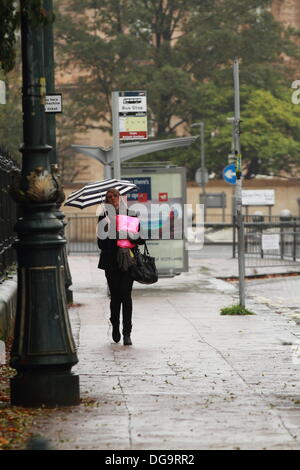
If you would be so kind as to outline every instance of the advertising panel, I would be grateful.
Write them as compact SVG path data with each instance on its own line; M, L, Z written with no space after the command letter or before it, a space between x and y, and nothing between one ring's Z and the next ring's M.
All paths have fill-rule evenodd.
M147 245L152 256L156 258L157 267L160 275L165 275L172 276L182 272L188 271L188 259L185 247L185 237L183 224L184 216L184 205L186 202L186 182L185 169L180 167L158 168L141 168L127 167L122 170L122 177L135 183L139 188L127 195L128 206L140 213L141 227L147 241Z

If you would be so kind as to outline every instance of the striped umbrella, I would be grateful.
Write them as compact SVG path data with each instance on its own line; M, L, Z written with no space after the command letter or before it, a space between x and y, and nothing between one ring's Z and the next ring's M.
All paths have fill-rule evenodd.
M94 205L96 205L103 202L106 194L109 189L115 189L119 191L121 195L127 194L129 192L137 188L135 184L129 181L124 180L112 179L107 179L102 181L89 183L82 188L78 190L73 192L68 196L64 205L69 206L76 207L82 209Z

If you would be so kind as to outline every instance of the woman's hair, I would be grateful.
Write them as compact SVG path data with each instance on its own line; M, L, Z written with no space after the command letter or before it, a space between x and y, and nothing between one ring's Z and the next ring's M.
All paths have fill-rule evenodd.
M107 201L107 197L108 193L114 193L112 194L119 196L120 198L120 192L117 190L113 188L111 189L110 189L106 192L105 201L106 203Z

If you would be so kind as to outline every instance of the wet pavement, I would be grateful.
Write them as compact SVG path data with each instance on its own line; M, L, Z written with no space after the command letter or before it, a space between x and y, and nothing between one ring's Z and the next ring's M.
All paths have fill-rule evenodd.
M230 247L206 247L200 252L192 251L190 255L190 271L173 278L166 278L151 286L134 285L133 298L133 346L112 343L109 319L109 302L104 273L97 269L97 257L72 256L69 261L72 274L75 306L70 309L71 322L78 351L79 362L72 370L80 376L82 402L80 406L60 409L40 419L34 431L50 439L54 449L108 450L193 449L300 449L300 406L298 345L300 336L296 307L300 305L298 279L294 278L247 281L247 294L246 307L256 314L249 316L221 316L220 309L238 302L238 290L235 283L226 282L220 278L237 274L237 260L232 259ZM278 297L288 298L281 308Z

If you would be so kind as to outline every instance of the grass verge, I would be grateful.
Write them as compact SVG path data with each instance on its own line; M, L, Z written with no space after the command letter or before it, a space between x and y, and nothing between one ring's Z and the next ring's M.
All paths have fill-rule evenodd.
M255 313L250 311L244 307L243 307L238 304L237 305L233 305L229 307L225 307L220 310L220 314L223 315L255 315Z

